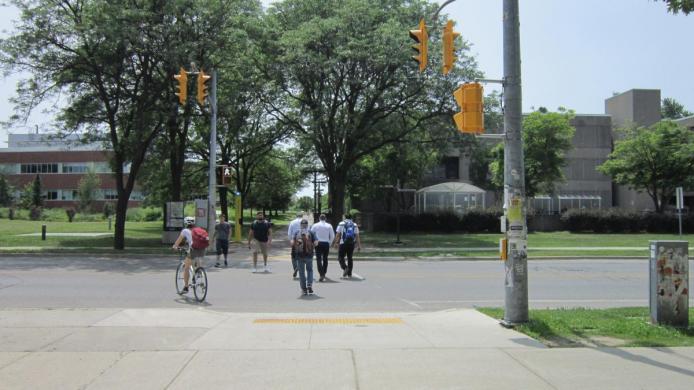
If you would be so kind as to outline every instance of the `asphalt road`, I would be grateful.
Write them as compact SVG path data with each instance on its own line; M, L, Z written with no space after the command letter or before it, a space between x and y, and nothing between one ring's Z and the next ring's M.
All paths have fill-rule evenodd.
M253 274L248 261L233 261L227 269L212 268L213 256L208 256L209 290L207 301L200 304L190 298L177 296L174 287L174 273L178 261L175 256L163 257L119 258L88 256L4 256L0 258L0 308L148 308L203 307L214 310L245 312L350 312L429 311L480 306L503 306L504 292L504 267L500 261L356 261L353 280L341 280L339 265L331 258L327 283L314 283L315 296L307 298L301 297L298 281L291 278L291 266L288 260L275 258L270 262L272 272ZM532 308L557 307L601 307L648 306L648 260L529 260L529 303Z

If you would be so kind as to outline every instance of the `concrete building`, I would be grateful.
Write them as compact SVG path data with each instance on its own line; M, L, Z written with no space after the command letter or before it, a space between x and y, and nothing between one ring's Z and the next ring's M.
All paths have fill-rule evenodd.
M567 164L564 170L566 182L558 185L554 195L539 195L530 200L531 207L542 213L553 214L572 208L604 208L615 207L637 210L652 210L654 206L651 198L646 194L637 192L613 183L610 177L598 172L596 168L606 160L619 136L615 130L628 125L649 126L661 120L661 90L649 89L633 89L605 99L605 114L577 114L571 123L576 129L573 141L573 147L567 155ZM469 183L469 159L459 150L451 150L440 165L432 170L425 180L425 186L446 182L457 181ZM694 132L694 115L674 121ZM500 206L500 199L489 193L485 196L486 204ZM694 193L685 193L685 206L694 203Z
M116 184L109 161L109 151L104 149L98 144L81 144L76 136L58 139L44 134L8 134L8 148L0 148L0 174L4 175L15 190L15 200L19 197L20 192L39 175L41 180L45 207L76 207L78 203L78 186L83 177L90 171L95 172L100 181L96 196L95 209L100 210L104 203L117 201ZM129 205L134 206L141 204L142 194L138 191L133 191Z

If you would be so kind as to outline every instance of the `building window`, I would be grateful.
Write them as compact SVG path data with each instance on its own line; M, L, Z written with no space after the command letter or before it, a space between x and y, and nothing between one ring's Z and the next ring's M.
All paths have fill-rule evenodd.
M85 173L89 171L89 169L88 165L84 164L63 164L62 171L64 173Z
M48 200L58 200L58 191L56 190L48 190L46 193L45 199Z
M61 199L64 200L77 200L78 198L78 192L79 191L75 190L63 189L65 190L61 190Z
M54 163L46 163L44 164L21 164L21 168L20 172L24 174L39 173L58 173L58 164Z
M452 179L456 180L459 179L459 157L447 157L443 159L443 164L445 168L445 179Z
M104 190L103 191L103 199L108 200L116 200L118 199L118 195L116 190L108 189Z

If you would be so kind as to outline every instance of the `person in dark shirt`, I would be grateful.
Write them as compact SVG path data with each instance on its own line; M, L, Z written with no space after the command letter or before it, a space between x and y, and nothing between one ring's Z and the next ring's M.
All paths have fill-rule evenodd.
M248 246L250 250L252 241L254 245L253 252L253 273L257 273L257 256L259 252L262 253L264 261L264 272L269 272L269 269L267 265L268 249L270 247L272 239L272 230L270 224L265 220L263 212L258 212L256 215L256 220L253 222L249 231L248 240Z
M224 267L228 266L228 255L229 239L231 231L231 225L228 223L225 215L221 214L219 219L219 223L215 225L215 230L214 234L216 245L216 249L217 255L215 267L220 267L220 257L222 253L224 256Z

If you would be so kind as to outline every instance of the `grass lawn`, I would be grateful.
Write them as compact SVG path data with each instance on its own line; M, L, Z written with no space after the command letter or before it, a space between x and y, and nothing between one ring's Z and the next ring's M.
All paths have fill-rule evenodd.
M594 346L625 347L661 347L694 346L694 308L689 309L689 329L680 329L667 326L657 326L650 323L649 308L635 308L590 309L560 309L530 310L528 323L516 327L515 329L536 339L551 347L571 347ZM501 319L503 315L503 308L478 308L479 311L494 318Z

